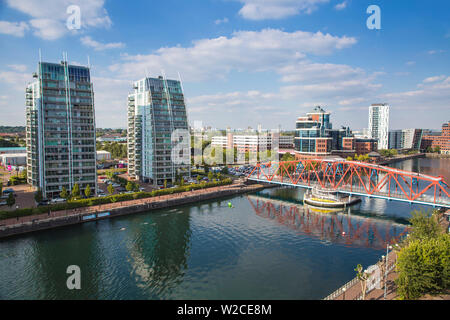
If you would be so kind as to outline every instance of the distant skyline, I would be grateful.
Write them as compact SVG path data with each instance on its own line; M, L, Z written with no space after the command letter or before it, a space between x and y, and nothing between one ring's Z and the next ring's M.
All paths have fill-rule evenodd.
M204 125L219 128L257 128L258 124L267 129L282 127L283 131L294 129L296 119L319 104L331 113L333 127L348 126L353 130L368 128L369 106L373 103L388 103L390 107L390 129L415 128L440 129L443 123L450 120L450 24L448 17L450 2L444 0L428 1L303 0L170 0L162 2L144 1L127 2L96 0L4 0L0 5L0 58L0 125L25 125L25 88L37 66L40 48L43 62L60 62L63 50L68 52L69 63L87 65L89 56L94 87L97 126L103 128L126 128L127 94L132 90L132 82L147 76L156 77L164 72L168 78L182 77L189 122L202 121ZM366 25L368 5L378 5L381 10L381 30L369 30ZM68 30L67 25L67 8L72 5L80 6L81 29Z

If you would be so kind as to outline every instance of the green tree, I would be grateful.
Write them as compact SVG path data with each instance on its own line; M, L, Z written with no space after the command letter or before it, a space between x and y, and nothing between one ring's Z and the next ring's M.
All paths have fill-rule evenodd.
M401 249L398 256L397 265L398 277L395 281L398 287L397 292L401 299L416 299L427 293L434 294L445 292L450 288L450 234L440 234L439 236L426 238L421 240L417 239L410 242L409 245Z
M209 171L208 174L208 180L211 181L212 181L213 177L214 177L213 172Z
M72 190L71 195L74 199L76 199L80 197L81 193L80 194L80 189L78 183L75 183Z
M197 179L196 177L197 183L200 183L200 175L197 175Z
M62 187L62 191L60 193L60 197L67 200L69 197L70 196L66 188L64 187Z
M412 226L412 230L409 235L407 239L409 241L419 240L423 240L429 238L435 238L444 231L439 224L437 215L433 212L429 211L417 210L411 211L411 217L409 220Z
M281 157L281 161L293 161L295 160L295 156L291 155L291 154L287 152Z
M111 195L114 193L114 186L113 188L112 184L109 184L107 188L108 193Z
M133 189L133 183L131 181L127 181L129 182L127 183L125 188L126 188L127 191L132 191Z
M89 198L91 194L91 190L89 185L87 185L84 191L85 196L88 198Z
M4 183L0 182L0 195L2 195L3 189L3 184Z
M7 205L10 207L12 207L15 203L15 198L13 193L11 193L13 192L9 193L9 195L6 201Z
M164 189L168 188L167 187L167 181L165 178L164 183Z
M43 198L42 191L39 187L35 193L34 198L37 203L38 203L42 202Z

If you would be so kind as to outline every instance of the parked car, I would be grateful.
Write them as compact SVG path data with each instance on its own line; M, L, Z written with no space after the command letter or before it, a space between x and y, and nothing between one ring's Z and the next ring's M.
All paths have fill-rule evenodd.
M0 206L7 205L7 202L5 201L0 201Z
M66 202L66 199L62 198L55 198L50 201L52 203L59 203Z

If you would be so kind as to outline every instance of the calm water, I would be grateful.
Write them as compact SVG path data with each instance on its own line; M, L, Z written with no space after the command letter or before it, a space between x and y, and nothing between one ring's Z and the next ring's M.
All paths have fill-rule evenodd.
M196 205L156 211L31 234L0 241L0 299L320 299L354 277L354 268L359 263L366 267L376 262L385 251L386 241L403 236L407 230L407 219L410 211L421 207L375 199L364 199L360 205L344 212L315 212L304 208L299 201L303 194L301 189L277 188L215 201L203 202ZM449 180L450 160L415 159L394 165L399 168L444 176ZM68 290L66 286L66 267L77 264L81 269L81 290ZM233 204L234 208L228 208L228 202Z

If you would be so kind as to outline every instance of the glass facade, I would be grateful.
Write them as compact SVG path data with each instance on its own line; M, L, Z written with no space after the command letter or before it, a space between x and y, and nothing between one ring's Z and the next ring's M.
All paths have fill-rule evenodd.
M298 118L296 122L296 130L295 134L294 147L297 152L307 154L320 154L329 153L333 150L342 150L343 138L346 137L353 136L349 128L344 128L336 130L332 130L332 125L330 121L330 113L327 112L319 106L317 106L305 117Z
M176 142L172 140L172 131L179 129L188 131L186 110L182 88L179 81L160 78L148 78L135 82L134 92L128 95L128 157L129 163L128 172L130 176L144 181L148 180L155 185L162 185L165 181L174 182L177 174L190 175L190 158L188 157L187 164L175 164L172 160L172 150Z
M76 182L82 191L89 185L94 194L97 188L95 130L95 114L92 87L90 80L90 70L86 67L68 65L66 61L59 64L42 62L38 64L38 71L35 75L36 81L28 85L26 91L26 117L27 167L28 183L42 190L45 198L59 197L63 186L70 192Z

